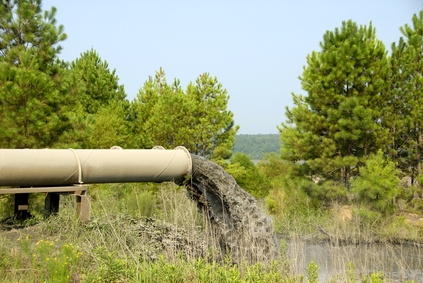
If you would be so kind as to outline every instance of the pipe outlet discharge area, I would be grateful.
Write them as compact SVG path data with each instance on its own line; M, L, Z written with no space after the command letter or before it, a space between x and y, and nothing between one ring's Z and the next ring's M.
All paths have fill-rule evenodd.
M8 189L0 188L0 194L15 194L15 215L24 218L28 216L28 194L35 192L47 192L45 206L47 212L56 213L59 209L59 195L63 193L76 195L78 217L82 220L89 220L90 200L86 194L89 184L102 183L163 182L172 181L185 187L188 195L197 205L200 211L204 213L212 226L211 233L217 237L222 254L229 252L237 257L253 262L270 261L276 256L277 250L272 228L272 221L258 204L256 199L238 185L233 177L217 164L202 157L191 154L185 147L178 147L172 150L166 150L160 147L153 149L122 149L115 147L111 149L0 149L0 187L10 186Z

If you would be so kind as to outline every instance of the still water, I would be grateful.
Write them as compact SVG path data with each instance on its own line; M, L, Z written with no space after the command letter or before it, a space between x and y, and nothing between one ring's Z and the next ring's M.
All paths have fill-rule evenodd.
M309 263L313 261L319 266L319 282L328 282L332 279L336 282L342 282L345 278L346 274L353 272L356 280L362 279L367 274L375 272L383 272L384 277L389 282L404 282L408 280L413 280L416 282L423 282L423 246L415 244L377 244L345 245L335 246L328 243L312 243L300 240L288 241L288 256L292 265L292 271L296 274L306 274L306 270Z

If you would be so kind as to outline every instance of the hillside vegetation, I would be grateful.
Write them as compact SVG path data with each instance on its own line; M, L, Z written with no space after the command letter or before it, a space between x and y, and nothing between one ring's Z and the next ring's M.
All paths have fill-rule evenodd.
M253 160L260 160L264 158L266 154L271 153L280 153L280 134L237 134L235 137L235 141L233 149L233 153L241 152L249 156Z

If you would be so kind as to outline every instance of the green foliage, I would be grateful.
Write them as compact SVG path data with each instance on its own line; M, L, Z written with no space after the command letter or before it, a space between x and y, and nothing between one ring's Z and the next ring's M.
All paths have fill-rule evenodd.
M310 200L307 194L313 184L309 179L301 176L299 168L296 164L280 158L277 154L268 154L262 161L257 164L258 171L270 182L271 192L266 198L267 206L270 212L276 215L281 214L289 215L305 211L310 204Z
M289 279L284 279L284 276L277 270L277 266L273 269L266 269L261 264L257 264L249 266L245 266L244 270L242 270L228 261L221 264L214 262L209 263L202 259L198 259L191 262L184 262L170 263L162 257L157 261L150 263L142 263L142 273L138 274L137 282L223 282L257 282L261 283L274 282L295 282L295 278Z
M133 276L131 268L127 265L126 260L118 257L112 252L108 251L102 247L98 247L93 252L95 260L98 264L94 272L86 275L83 282L102 283L125 282L133 281Z
M279 187L283 187L286 180L298 176L298 167L293 163L289 161L280 158L278 154L274 153L270 153L265 156L265 158L260 161L257 165L259 172L265 176L271 183L273 188Z
M280 138L278 134L239 134L235 136L235 141L233 149L233 153L240 152L246 154L253 160L260 160L264 158L266 154L275 153L279 153L280 149Z
M141 148L150 148L156 145L168 146L165 144L156 143L156 141L152 141L156 131L161 133L161 128L155 129L155 122L148 122L152 119L160 119L160 114L158 118L153 118L153 116L158 110L153 108L158 104L162 96L172 95L179 96L175 93L179 92L179 82L175 81L172 88L167 83L164 71L160 68L156 73L154 78L150 77L144 84L131 104L131 113L134 124L134 129L137 143L139 144ZM165 123L160 123L156 126L169 126ZM175 107L176 112L179 108Z
M41 8L41 1L27 0L23 1L5 1L0 8L0 146L8 148L29 148L52 147L69 125L63 109L68 102L64 83L66 75L63 63L58 61L57 56L61 49L59 43L67 38L63 31L63 26L56 26L55 9L43 12Z
M347 282L352 283L356 283L356 277L355 266L353 262L349 262L347 263L346 272Z
M154 184L144 183L136 184L138 183L129 183L125 184L101 184L93 185L90 189L90 196L95 202L92 204L99 213L105 213L124 214L136 218L141 218L150 217L155 214L158 207L158 200L155 193L156 187ZM104 200L100 202L96 202L98 198ZM102 211L104 207L108 211Z
M127 101L110 101L109 105L101 107L96 114L92 116L93 120L87 141L87 148L110 148L115 145L125 148L132 148L136 146L132 137L132 124L126 118L128 114L128 105Z
M10 218L13 216L14 198L7 195L0 195L0 212L1 218L8 219L6 218Z
M28 282L70 282L74 279L73 276L77 271L76 266L80 261L82 254L73 244L63 244L48 240L38 240L35 244L33 239L27 235L17 238L19 246L19 253L15 254L9 254L2 250L0 252L4 261L0 261L0 268L1 282L13 281ZM19 271L13 275L15 269Z
M371 274L364 277L363 282L364 283L383 283L387 281L384 278L384 277L383 273L379 272L375 272L377 273L371 273Z
M92 49L81 54L80 58L79 58L70 63L70 70L72 75L74 92L78 102L84 107L84 112L90 114L94 114L98 112L100 107L109 105L111 102L124 100L126 96L124 91L124 87L118 83L119 80L116 74L116 70L110 70L107 61L101 59L98 53L93 49Z
M373 155L365 162L365 166L360 170L360 174L352 183L352 189L358 196L360 201L370 205L375 209L381 212L387 212L392 210L394 198L399 194L399 188L398 190L399 180L398 173L394 163L385 157L380 149L377 154Z
M266 201L266 207L269 212L275 218L275 228L277 232L282 235L288 235L293 231L299 231L306 234L310 232L311 227L308 223L318 222L324 212L321 210L319 202L310 198L310 197L306 192L313 184L305 178L291 176L290 178L285 179L282 187L273 188L265 199Z
M167 83L164 71L161 68L156 74L154 79L150 77L133 102L132 106L135 125L135 132L138 137L138 142L144 147L150 148L156 145L162 146L166 148L173 148L180 145L186 145L189 140L191 133L190 123L192 118L190 113L192 107L176 79L171 86Z
M412 16L412 26L406 24L400 29L404 37L400 38L398 43L392 45L391 68L392 74L390 80L391 86L389 90L391 99L387 105L384 120L392 135L390 145L390 153L393 159L397 162L399 167L410 177L415 178L421 174L423 149L423 122L421 118L421 114L423 110L423 90L421 87L423 79L423 10Z
M226 171L234 177L238 184L252 195L257 198L262 198L266 196L269 192L271 188L271 184L263 174L262 175L249 157L245 154L238 152L233 155L230 160L230 164L226 166Z
M74 199L70 196L63 196L59 213L46 220L27 228L0 231L0 282L264 282L316 282L319 267L313 263L308 266L305 276L293 273L296 251L302 252L302 241L295 242L300 235L316 235L316 225L322 225L327 222L334 223L334 215L326 216L320 211L305 203L308 196L293 187L300 184L298 180L292 183L292 191L280 190L286 199L279 215L274 215L275 223L278 227L284 227L277 231L284 236L279 247L280 253L278 260L268 264L259 263L255 264L241 263L235 265L230 257L216 261L206 256L197 258L175 251L175 242L162 238L171 227L176 227L175 231L187 231L192 238L199 227L205 227L202 217L193 216L198 208L184 195L184 189L170 184L112 184L93 186L88 193L92 196L92 221L85 223L79 222L75 216ZM363 228L375 230L379 226L386 226L386 222L380 213L363 208L354 212L353 221L345 223L346 228L360 223ZM153 233L147 234L140 227L146 227L145 214L138 213L139 206L149 205L153 195L155 210L150 216L159 217L174 225L161 226ZM367 275L355 275L354 268L350 262L344 282L372 282L382 273L374 273ZM404 228L404 219L400 219L389 228L394 232ZM157 252L157 246L150 243L151 236L158 239L159 246L169 247L162 252ZM337 282L344 279L340 274L329 282ZM146 201L135 203L134 199L140 199L143 194ZM285 240L290 239L289 250ZM359 230L360 236L367 231ZM326 231L333 232L327 227L323 226ZM343 249L341 244L336 250Z
M345 201L347 196L348 191L346 186L342 183L338 183L331 181L324 181L317 184L310 184L310 185L306 192L311 198L319 200L328 205L334 202L341 201Z
M412 212L417 213L421 213L422 210L423 212L423 199L421 198L415 198L409 203L413 206L408 209Z
M34 265L39 265L39 269L41 270L41 280L46 275L45 282L63 282L71 280L71 275L74 271L72 267L78 260L81 254L72 244L65 244L60 247L56 247L55 242L41 240L36 243L32 256L32 260L36 262ZM42 272L43 270L46 272Z
M58 43L65 40L67 36L64 33L64 28L62 25L56 26L56 20L55 18L56 10L53 6L50 11L42 11L42 0L25 0L21 1L13 0L11 1L3 1L0 10L0 25L1 33L0 49L2 56L2 61L6 62L12 65L23 63L30 63L26 60L38 59L38 69L45 70L49 69L57 54L61 52L61 47Z
M373 27L359 26L352 21L342 22L341 28L326 32L320 45L321 51L311 53L307 58L307 64L301 77L303 89L307 92L306 96L293 95L295 106L291 109L287 109L288 122L281 125L282 157L294 161L302 160L306 163L312 173L319 174L326 178L342 181L347 185L351 176L356 173L352 170L360 165L359 161L370 153L374 152L384 144L386 133L379 122L381 113L380 106L384 99L381 95L386 88L387 62L385 47L375 36L375 31Z
M314 262L313 261L309 263L307 267L307 274L308 282L311 283L318 283L318 269L319 269L318 265Z
M195 83L190 83L184 92L176 79L172 85L168 85L163 68L156 73L155 78L150 77L140 90L132 105L132 113L138 142L145 147L151 147L155 145L160 145L170 149L180 145L184 146L192 153L215 159L224 159L229 157L234 141L234 137L238 127L234 126L233 114L227 110L228 94L216 78L206 73L199 76Z
M123 86L118 84L118 78L115 73L115 70L110 71L107 62L101 59L95 50L91 50L84 53L77 59L70 64L70 82L69 95L74 100L75 104L71 105L67 108L68 114L72 127L62 138L60 146L69 146L83 148L109 148L116 145L128 148L135 145L132 136L133 127L129 119L129 102L125 99L125 95Z
M88 148L93 147L107 148L114 145L129 146L134 144L131 137L132 126L128 120L129 115L129 102L126 101L123 86L119 85L115 71L110 71L107 62L102 60L94 50L86 52L68 66L56 58L62 48L57 44L66 39L62 26L56 26L55 8L43 13L41 9L41 1L9 1L0 7L0 27L1 31L0 50L0 118L2 122L0 126L0 145L7 148L76 147Z
M380 212L369 209L365 207L360 207L357 209L353 210L354 215L358 218L358 222L364 227L371 227L380 222L382 216Z
M262 174L264 174L274 190L271 197L267 198L268 208L276 214L280 211L279 207L287 205L296 209L303 210L299 208L304 205L314 207L319 206L323 204L328 205L335 201L342 201L346 199L347 193L347 189L343 183L339 183L332 181L327 181L317 178L313 181L311 177L304 176L303 168L304 164L299 163L295 163L282 159L275 154L269 154L256 166ZM277 200L273 198L280 198L287 199L281 203ZM296 204L300 205L297 208Z
M230 156L234 142L235 135L239 127L234 126L233 113L227 110L227 106L229 97L226 90L218 81L216 77L212 77L207 73L203 73L196 79L195 84L191 83L188 86L186 91L188 98L193 104L194 108L192 113L195 119L191 125L193 132L193 136L191 137L195 144L190 147L192 152L198 155L209 157L216 159L222 158L225 159Z

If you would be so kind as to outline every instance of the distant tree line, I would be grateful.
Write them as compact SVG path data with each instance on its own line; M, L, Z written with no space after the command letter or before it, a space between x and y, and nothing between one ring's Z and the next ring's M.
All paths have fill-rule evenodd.
M280 139L279 134L237 134L235 137L235 141L233 149L233 153L240 152L245 154L253 160L262 160L266 154L271 153L280 153Z
M226 91L216 78L207 73L202 74L184 90L177 79L170 83L167 82L164 70L160 69L141 86L136 98L132 101L127 100L123 84L121 86L115 70L110 70L107 61L103 60L95 50L88 50L71 62L62 61L59 56L61 49L60 43L66 39L63 26L56 23L56 8L43 12L41 0L1 1L0 10L0 148L53 148L57 147L90 148L109 148L114 145L119 145L125 148L150 148L156 144L169 148L184 146L191 152L215 159L229 158L238 126L234 125L233 114L226 109L229 97Z

